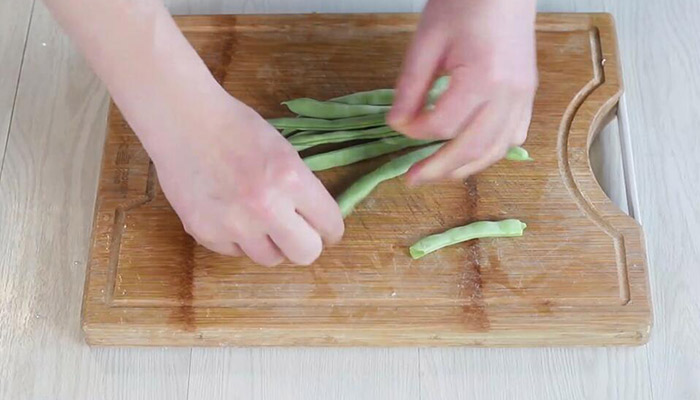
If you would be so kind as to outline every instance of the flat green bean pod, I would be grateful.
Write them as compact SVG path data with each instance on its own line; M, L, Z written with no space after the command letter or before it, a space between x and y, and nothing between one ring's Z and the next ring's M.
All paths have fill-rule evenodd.
M293 145L297 151L299 151L319 145L331 143L339 143L356 140L373 139L401 135L387 126L381 126L362 130L340 131L328 132L304 135L297 135L288 139L289 143Z
M347 216L351 213L355 206L365 198L381 183L387 180L397 177L406 173L413 164L430 156L442 146L442 143L436 143L393 159L371 172L365 175L352 184L349 188L336 198L338 204L343 217Z
M442 233L428 236L418 241L409 248L409 253L413 259L417 259L444 247L470 240L481 238L506 237L515 237L522 236L527 225L518 219L508 219L499 221L479 221L463 226L450 229Z
M366 128L376 126L385 125L385 113L380 114L374 114L357 117L346 118L330 120L326 119L308 118L303 117L295 118L277 118L266 120L277 129L293 129L304 130L327 131L332 131L356 129Z
M531 161L533 160L529 155L528 151L521 147L517 146L515 147L511 147L508 151L505 158L508 160L517 161Z
M420 140L408 138L404 136L398 136L396 137L391 137L327 152L305 157L303 160L312 171L320 171L337 167L351 164L401 150L406 148L418 146L430 143L430 141Z
M358 104L347 104L330 101L323 101L307 98L300 98L283 102L282 104L287 106L289 110L302 117L307 117L327 119L347 118L373 114L385 113L390 110L390 106Z

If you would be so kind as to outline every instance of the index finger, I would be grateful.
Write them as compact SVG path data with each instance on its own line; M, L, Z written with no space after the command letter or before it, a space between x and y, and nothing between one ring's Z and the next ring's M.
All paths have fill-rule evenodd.
M323 238L326 243L333 244L339 242L343 235L344 231L344 222L337 204L317 177L312 172L308 171L310 178L304 182L303 187L300 187L296 197L296 210L319 234Z
M396 87L396 95L391 109L387 117L388 124L401 132L401 127L414 118L424 104L425 98L435 76L442 55L444 38L435 30L423 32L419 29L412 42L403 63L402 68Z

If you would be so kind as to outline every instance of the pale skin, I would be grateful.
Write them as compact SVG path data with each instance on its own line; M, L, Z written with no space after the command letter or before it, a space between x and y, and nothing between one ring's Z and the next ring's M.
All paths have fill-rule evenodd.
M163 192L180 218L186 231L200 244L216 252L232 256L246 255L259 264L273 266L287 259L294 264L309 265L319 256L324 246L338 242L343 234L344 224L336 202L284 138L251 108L234 98L219 85L175 25L161 0L44 0L101 79L154 162ZM429 0L397 83L397 98L388 121L395 128L411 137L453 139L433 156L414 166L407 175L411 184L444 178L463 178L480 171L501 158L510 146L522 144L526 137L537 80L534 44L535 0ZM451 87L431 111L422 110L421 103L435 75L451 74Z

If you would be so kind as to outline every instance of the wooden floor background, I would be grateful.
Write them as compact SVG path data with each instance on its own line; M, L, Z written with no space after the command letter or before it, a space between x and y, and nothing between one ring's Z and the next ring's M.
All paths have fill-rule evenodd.
M663 400L700 399L700 73L700 2L696 0L551 0L538 2L542 11L608 11L616 16L626 89L625 104L619 122L627 136L622 138L629 185L624 188L620 175L615 125L603 137L612 153L598 155L595 165L608 191L625 209L628 204L645 228L655 317L651 341L646 347L631 348L474 349L470 348L418 349L325 349L283 348L212 349L124 348L92 349L83 344L79 317L88 244L108 95L38 0L1 0L0 5L0 399L448 399L654 399ZM422 0L169 0L168 5L174 13L380 12L420 11Z

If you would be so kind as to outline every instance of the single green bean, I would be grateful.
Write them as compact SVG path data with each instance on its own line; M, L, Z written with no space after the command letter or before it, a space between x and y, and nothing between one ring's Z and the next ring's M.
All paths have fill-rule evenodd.
M413 164L430 156L442 146L442 143L436 143L393 159L371 172L363 176L354 183L336 199L343 217L347 216L351 213L355 206L365 198L382 182L397 177L406 173Z
M533 160L529 155L528 151L521 147L517 146L515 147L511 147L508 151L505 158L508 160L517 161L531 161Z
M433 141L407 138L397 133L395 136L388 136L383 139L344 148L323 153L308 156L303 159L307 166L313 171L319 171L352 164L358 162L401 150L406 148L419 146L425 144L431 143ZM524 149L515 147L510 150L506 158L510 160L521 161L532 160L527 155L523 156L521 150L527 153ZM322 141L320 139L316 142L308 142L304 144L300 141L293 145L298 152L321 144L332 143L338 143L338 141ZM310 136L320 136L324 134L320 131L315 134L310 134ZM305 133L301 132L293 137L295 138ZM336 132L325 133L327 134L331 135ZM347 140L355 140L356 138Z
M320 101L308 98L301 98L283 102L282 104L287 106L289 110L302 117L329 119L347 118L373 114L385 113L390 110L390 106L355 104L346 104L329 101Z
M305 157L303 160L312 171L320 171L337 167L351 164L401 150L406 148L419 146L430 143L429 141L413 139L402 136L397 136L360 144L328 152Z
M389 105L393 104L395 93L395 89L377 89L368 91L358 92L338 97L333 98L329 101L347 104L360 105ZM449 85L449 75L437 78L428 94L428 103L433 104L441 94L446 90Z
M302 117L296 118L276 118L266 120L277 129L285 129L290 128L302 130L329 131L333 131L355 129L366 128L376 126L385 125L385 114L373 114L363 116L330 120L326 119L306 118Z
M299 152L321 145L326 144L331 142L324 142L320 143L309 144L299 145L293 145L293 148L298 152ZM376 135L374 138L393 139L402 137L403 136L399 133L390 134ZM336 143L342 142L347 140L343 140L341 141L336 141ZM333 167L338 166L337 164ZM362 144L367 144L366 142ZM323 169L328 169L327 167Z
M296 136L289 138L288 141L299 151L319 145L331 143L339 143L356 140L373 139L401 135L387 126L378 127L361 130L341 131L327 132L308 135Z
M341 103L358 105L362 104L371 105L392 105L394 98L394 89L375 89L377 90L364 91L333 98L330 101Z
M527 225L521 221L516 219L507 219L499 221L479 221L464 226L453 228L441 233L428 236L418 241L409 248L409 253L413 259L417 259L444 247L474 239L496 237L515 237L522 236Z

